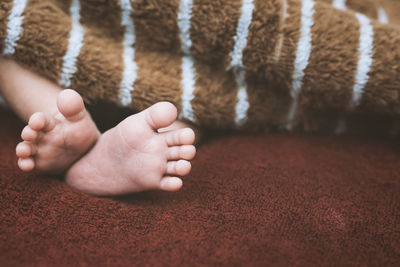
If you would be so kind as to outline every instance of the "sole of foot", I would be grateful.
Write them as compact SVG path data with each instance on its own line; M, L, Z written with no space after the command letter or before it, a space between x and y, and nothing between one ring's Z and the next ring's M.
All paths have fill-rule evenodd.
M193 144L196 136L191 128L176 129L160 133L158 129L167 127L176 121L177 113L176 107L167 102L160 102L137 114L130 116L113 128L103 134L90 152L72 166L66 174L66 182L73 187L90 194L99 195L117 195L126 194L148 190L178 191L182 186L182 181L180 177L187 175L191 169L190 160L194 158L196 150Z
M100 134L95 124L86 110L81 96L76 92L67 88L59 93L57 99L57 106L58 110L53 114L48 114L44 112L38 112L33 114L30 118L28 124L23 130L21 134L23 141L17 145L16 152L18 159L18 165L20 169L27 172L35 170L48 173L62 173L89 150L97 140Z

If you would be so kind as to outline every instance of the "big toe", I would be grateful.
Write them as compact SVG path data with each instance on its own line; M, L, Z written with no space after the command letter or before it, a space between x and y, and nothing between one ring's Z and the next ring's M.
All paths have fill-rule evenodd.
M63 115L63 116L69 120L77 120L81 119L84 115L85 108L83 100L81 96L75 91L70 89L67 89L60 92L57 98L57 105L59 110Z
M157 103L145 110L143 112L146 121L150 127L154 130L170 126L176 119L177 117L177 111L176 107L172 104L168 102L161 102Z

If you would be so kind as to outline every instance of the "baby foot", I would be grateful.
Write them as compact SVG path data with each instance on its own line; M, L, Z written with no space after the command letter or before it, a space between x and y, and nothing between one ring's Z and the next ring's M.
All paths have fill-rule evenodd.
M48 114L41 112L36 113L31 116L28 124L22 131L21 136L24 141L18 144L16 148L16 153L18 157L18 165L21 170L26 171L38 170L50 173L61 173L93 146L100 134L95 124L86 110L81 96L73 90L68 89L60 92L57 98L57 103L58 111L54 114Z
M95 146L69 169L66 175L66 181L69 185L87 193L98 195L117 195L155 189L170 191L175 191L181 188L182 180L175 176L183 176L188 174L192 168L189 160L194 158L196 150L193 144L195 137L194 132L190 128L180 129L159 133L158 129L169 126L176 120L177 110L173 105L167 102L160 102L141 112L127 118L115 127L101 135Z

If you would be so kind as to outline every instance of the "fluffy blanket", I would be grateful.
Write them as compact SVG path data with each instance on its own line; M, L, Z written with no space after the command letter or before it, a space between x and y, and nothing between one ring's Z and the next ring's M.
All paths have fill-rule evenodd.
M226 129L292 129L341 131L358 127L352 118L370 124L371 115L396 121L400 112L400 29L395 25L399 20L399 1L347 0L197 0L84 0L3 0L0 4L0 52L17 60L64 87L71 87L81 92L87 102L103 100L135 110L141 110L158 101L165 100L173 102L179 109L180 117L201 126ZM388 133L390 127L380 129Z

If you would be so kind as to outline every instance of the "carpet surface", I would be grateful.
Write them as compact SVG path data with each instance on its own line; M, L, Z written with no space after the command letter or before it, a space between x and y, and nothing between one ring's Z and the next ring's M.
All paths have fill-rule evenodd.
M0 109L0 266L19 265L79 265L100 266L105 265L208 266L212 265L243 266L279 265L318 266L366 265L375 266L400 265L400 146L398 142L372 138L277 134L263 135L233 135L214 137L200 147L191 174L185 178L183 190L177 193L149 192L114 198L99 198L86 195L68 187L58 177L48 177L38 174L25 174L17 170L14 150L22 124L8 111Z

